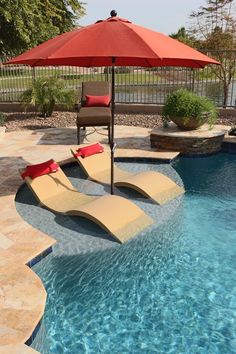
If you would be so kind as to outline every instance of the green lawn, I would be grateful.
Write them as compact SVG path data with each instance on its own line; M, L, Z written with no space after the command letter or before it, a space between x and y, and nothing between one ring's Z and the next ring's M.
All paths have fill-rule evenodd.
M14 89L16 90L21 89L25 89L29 87L32 82L32 77L28 77L30 76L26 77L14 77L4 78L0 78L0 89Z
M105 74L101 73L83 74L72 72L60 70L45 70L36 71L36 78L39 77L51 75L56 73L65 80L67 84L75 86L80 85L83 81L96 80L105 80L106 78ZM147 72L133 72L122 74L119 73L115 75L115 79L117 84L153 84L159 82L160 78L156 74L149 71ZM10 75L0 76L0 89L26 89L31 85L32 81L32 72L28 70L23 73L25 74L17 75Z

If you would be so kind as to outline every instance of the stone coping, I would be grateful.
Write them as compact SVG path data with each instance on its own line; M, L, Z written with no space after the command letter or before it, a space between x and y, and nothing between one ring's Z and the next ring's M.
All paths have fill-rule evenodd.
M209 138L219 136L223 134L229 132L227 131L231 128L230 126L220 125L216 125L211 129L209 129L209 125L205 124L199 128L195 130L184 131L179 129L175 124L171 122L167 128L159 127L152 130L151 133L152 135L165 136L171 136L188 139L189 138Z
M226 134L224 138L224 142L235 144L236 144L236 136L233 136Z
M23 344L18 344L20 345L11 345L1 346L0 349L0 354L37 354L38 352L28 346Z
M70 154L70 148L76 148L76 127L56 129L52 128L34 131L20 131L5 133L0 142L0 262L0 354L18 354L37 353L32 349L23 344L30 338L43 315L46 302L46 292L40 278L26 265L31 263L34 259L52 247L56 241L52 238L31 226L22 219L15 208L15 196L17 191L22 183L18 170L28 164L38 163L53 158L61 164L74 161ZM119 148L116 149L116 157L125 157L148 158L159 160L169 161L179 155L175 152L159 152L149 147L149 130L145 128L115 126L115 135ZM95 134L89 135L85 143L99 142L106 144L108 138L96 132Z
M41 319L43 314L46 301L46 292L41 281L35 273L28 267L18 261L8 260L4 257L1 257L0 264L0 314L0 327L1 331L0 340L1 345L17 344L26 342Z

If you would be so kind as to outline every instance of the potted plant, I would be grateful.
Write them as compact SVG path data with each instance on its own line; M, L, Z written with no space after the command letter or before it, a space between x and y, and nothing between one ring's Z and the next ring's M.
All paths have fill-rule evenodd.
M30 88L23 92L21 96L21 100L26 106L36 106L39 108L40 112L43 117L47 117L51 116L54 109L56 102L68 108L72 107L75 102L75 95L74 91L66 88L64 80L60 79L57 77L44 77L35 80Z
M192 130L196 129L202 125L207 122L211 128L214 124L217 118L217 110L215 104L208 98L199 96L185 89L179 89L168 96L162 111L162 119L165 127L169 121L173 121L180 129L187 130Z

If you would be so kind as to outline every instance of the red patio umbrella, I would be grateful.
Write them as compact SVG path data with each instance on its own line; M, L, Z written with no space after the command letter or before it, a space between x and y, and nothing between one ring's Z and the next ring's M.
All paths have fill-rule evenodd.
M209 64L219 64L218 62L182 43L158 32L136 25L128 20L117 17L114 9L107 20L99 20L94 24L65 33L47 41L32 49L12 59L4 64L26 64L33 67L38 66L78 66L87 67L108 66L112 66L112 124L110 144L111 150L111 194L114 194L114 178L113 174L114 152L114 110L115 66L139 66L146 67L173 66L197 68L202 68Z

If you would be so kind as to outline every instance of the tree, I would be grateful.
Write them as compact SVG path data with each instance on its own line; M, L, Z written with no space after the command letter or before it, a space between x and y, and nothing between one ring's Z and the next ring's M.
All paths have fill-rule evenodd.
M186 27L182 27L175 33L170 34L170 37L174 39L176 39L181 42L192 47L195 47L196 45L196 38L195 40L194 36L189 35L189 34L185 28Z
M85 14L84 3L73 0L39 0L35 1L27 0L0 0L0 54L10 56L18 54L55 36L73 28L80 17Z
M236 72L236 62L235 58L236 42L236 20L234 15L235 13L235 0L207 0L206 6L201 6L199 10L191 14L192 19L194 19L194 25L192 28L192 33L200 39L201 43L201 49L206 51L217 60L221 62L221 66L213 69L214 73L222 83L224 92L223 106L226 106L230 84Z

